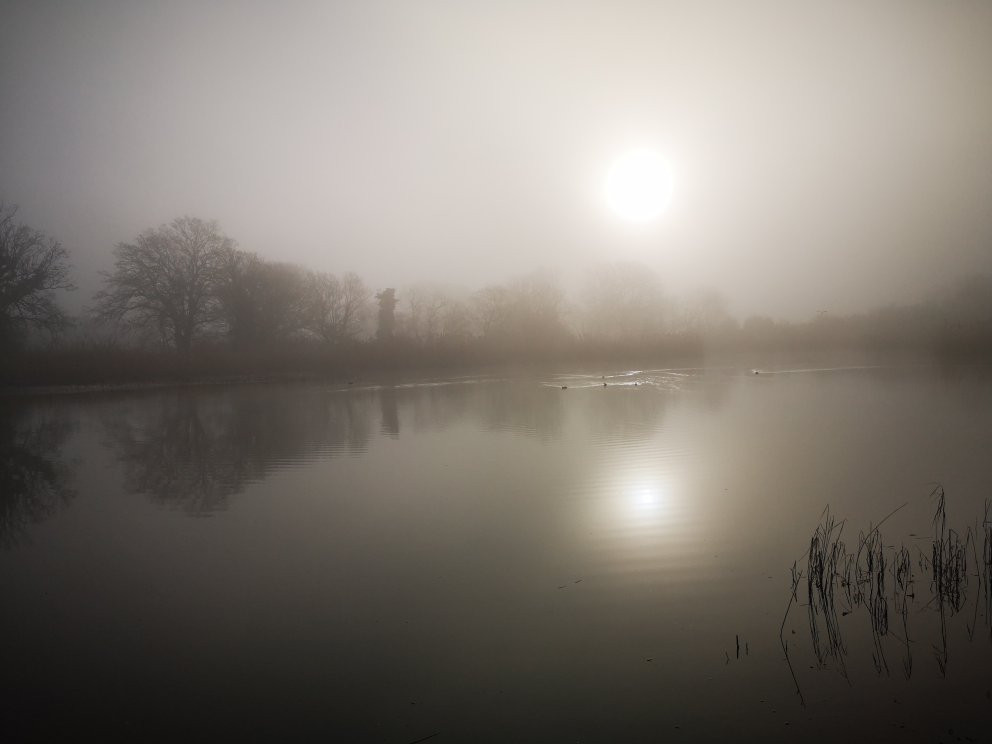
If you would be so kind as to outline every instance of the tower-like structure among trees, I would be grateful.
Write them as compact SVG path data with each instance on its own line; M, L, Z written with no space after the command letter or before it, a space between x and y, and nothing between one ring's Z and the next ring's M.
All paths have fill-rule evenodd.
M395 327L395 310L397 303L395 288L387 288L376 294L376 298L379 304L377 334L377 339L381 341L387 341L393 338Z

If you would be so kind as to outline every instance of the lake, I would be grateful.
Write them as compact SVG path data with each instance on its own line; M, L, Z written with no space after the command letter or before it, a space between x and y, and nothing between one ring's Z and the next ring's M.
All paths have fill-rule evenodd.
M480 376L385 384L209 386L0 400L0 583L3 593L2 725L13 741L95 731L106 737L418 742L649 742L873 738L938 741L982 740L992 721L992 557L986 499L992 498L992 378L983 372L907 365L866 368L603 370L544 375Z

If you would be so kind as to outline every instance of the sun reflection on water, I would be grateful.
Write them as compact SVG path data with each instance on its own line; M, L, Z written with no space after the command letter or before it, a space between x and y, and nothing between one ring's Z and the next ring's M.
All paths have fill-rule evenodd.
M635 540L649 536L653 540L674 528L682 521L682 507L677 480L667 473L646 473L642 472L628 474L626 478L615 478L611 484L603 483L594 516L597 531L604 535L611 534L614 539Z
M658 576L685 547L685 517L676 481L653 474L640 473L636 479L615 481L612 487L606 486L588 513L589 519L588 545L590 562L589 571L636 581Z
M668 482L660 481L634 483L620 489L619 498L613 500L617 521L628 527L647 526L659 527L670 521L673 515L673 496L671 486Z

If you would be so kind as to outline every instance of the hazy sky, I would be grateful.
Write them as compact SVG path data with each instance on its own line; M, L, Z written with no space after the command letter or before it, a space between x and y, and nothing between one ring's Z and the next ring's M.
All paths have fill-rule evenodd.
M736 312L804 317L820 309L842 312L918 296L934 285L976 270L992 271L992 2L596 2L243 2L5 1L0 29L0 199L21 205L21 218L63 241L74 258L84 303L111 262L112 245L185 213L213 219L246 250L324 270L359 272L375 287L429 280L480 285L546 266L570 282L592 263L611 260L640 261L656 269L673 294L703 285L724 291ZM667 156L675 172L672 204L661 220L637 227L618 219L606 206L602 186L611 161L630 147L652 147Z

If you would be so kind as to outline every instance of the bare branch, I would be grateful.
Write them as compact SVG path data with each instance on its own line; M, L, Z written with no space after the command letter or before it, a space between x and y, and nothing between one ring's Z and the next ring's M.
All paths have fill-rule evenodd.
M106 287L96 295L96 315L105 320L130 323L144 329L157 329L163 340L184 352L189 351L195 338L220 317L219 291L235 250L235 243L221 232L217 224L190 217L181 217L167 225L141 233L133 243L119 243L115 250L115 270L105 278Z
M76 289L69 277L68 255L61 243L15 220L17 207L0 203L0 344L19 342L30 328L37 328L54 334L68 325L68 320L55 301L55 292Z

